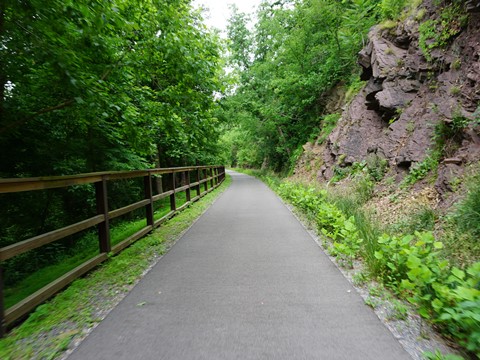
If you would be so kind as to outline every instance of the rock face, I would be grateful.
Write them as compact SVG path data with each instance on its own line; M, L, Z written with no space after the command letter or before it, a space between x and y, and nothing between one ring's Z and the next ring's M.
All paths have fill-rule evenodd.
M452 180L461 174L463 164L480 160L480 58L480 1L467 1L467 8L472 12L469 16L468 24L445 48L432 50L430 62L426 59L419 46L419 23L412 18L392 29L384 29L380 26L374 27L369 34L369 44L359 53L358 62L363 70L361 78L368 83L344 111L338 125L321 148L323 152L317 176L319 181L329 181L333 175L335 167L344 167L364 160L372 153L388 161L389 169L399 180L413 164L424 160L432 146L436 126L443 122L445 126L456 129L459 120L468 125L459 131L452 146L446 152L440 165L436 189L441 194L451 189ZM439 18L433 5L426 4L426 15L433 19Z

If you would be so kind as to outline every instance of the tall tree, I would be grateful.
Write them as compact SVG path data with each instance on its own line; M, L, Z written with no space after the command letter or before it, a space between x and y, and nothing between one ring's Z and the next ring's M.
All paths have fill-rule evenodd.
M313 135L318 134L324 109L324 97L343 78L350 78L355 67L355 55L361 48L363 38L376 20L379 0L351 0L342 2L331 0L310 0L296 1L282 0L278 1L262 1L256 15L258 20L252 34L247 34L243 25L246 16L234 11L229 28L231 56L231 66L241 72L232 92L222 99L222 107L226 118L230 119L234 133L243 133L235 143L235 154L251 154L235 158L242 166L268 166L278 171L288 169L294 161L299 148ZM242 52L244 39L253 39L249 57ZM239 66L239 59L253 59L247 66ZM228 133L224 139L232 139ZM248 151L254 146L256 152Z
M216 105L214 92L219 91L220 53L221 45L218 35L208 30L202 21L201 13L190 6L190 0L39 0L1 0L0 9L0 177L23 177L72 174L92 171L125 170L165 165L176 165L218 162L218 120L213 116ZM0 217L0 247L83 219L94 213L94 189L89 186L75 186L65 190L11 194L1 198ZM114 182L109 201L112 209L139 198L138 186L127 187L121 182Z

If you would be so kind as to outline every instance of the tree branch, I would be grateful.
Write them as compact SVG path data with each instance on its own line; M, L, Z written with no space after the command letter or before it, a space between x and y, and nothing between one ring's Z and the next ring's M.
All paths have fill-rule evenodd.
M29 116L9 124L0 129L0 134L2 134L9 130L17 127L23 124L37 116L46 113L53 111L62 109L67 107L73 104L75 100L71 99L60 104L42 109L33 114Z
M11 123L1 128L0 129L0 135L12 129L22 125L28 121L34 118L39 115L47 113L53 111L62 109L72 105L75 101L74 99L70 99L63 102L63 103L53 106L47 107L36 112L31 115L17 121ZM110 75L114 68L118 67L123 58L124 58L125 54L112 66L109 66L101 76L99 79L103 81ZM3 99L3 96L0 100L0 106Z

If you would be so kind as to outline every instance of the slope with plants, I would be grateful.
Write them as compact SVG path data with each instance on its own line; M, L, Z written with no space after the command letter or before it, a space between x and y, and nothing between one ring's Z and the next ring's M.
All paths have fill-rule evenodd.
M235 72L235 88L223 101L223 112L232 121L224 138L229 145L227 154L231 164L275 170L321 191L305 189L303 185L287 183L276 187L280 194L311 216L319 231L333 240L330 250L344 266L351 267L362 257L366 267L365 274L382 282L398 296L409 300L421 315L443 331L444 336L462 346L473 357L480 356L480 246L478 239L480 224L480 150L480 26L480 2L476 1L383 1L312 1L263 3L253 35L248 38L248 32L232 31L231 42L238 45L238 36L249 39L255 56L242 56L246 61ZM242 18L233 14L231 30L242 24ZM231 56L234 60L238 53L233 46Z
M480 225L478 217L477 189L479 182L478 174L480 155L480 69L477 64L480 51L480 15L475 12L469 13L466 9L477 10L471 3L426 1L421 4L408 6L399 18L385 20L369 32L370 43L359 53L359 60L365 85L349 103L339 117L338 125L328 137L321 137L304 146L305 151L299 160L295 171L298 176L329 183L348 182L358 175L367 173L374 191L368 207L374 211L384 224L395 228L422 227L437 231L447 243L450 259L460 265L466 265L480 258L480 247L476 239Z
M288 1L262 2L256 15L258 20L252 32L248 28L248 16L234 11L230 20L229 30L230 52L228 62L232 70L227 80L230 85L221 101L218 115L226 124L226 131L223 136L226 160L234 165L271 168L277 171L286 171L293 166L302 144L319 133L318 125L329 122L321 119L326 107L325 96L337 83L350 78L356 61L355 56L366 40L368 29L376 22L378 1L372 0L356 1L304 1L298 2Z

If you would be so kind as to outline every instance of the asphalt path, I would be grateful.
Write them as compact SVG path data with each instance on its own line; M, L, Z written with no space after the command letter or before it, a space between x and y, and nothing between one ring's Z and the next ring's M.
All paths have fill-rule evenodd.
M233 183L198 221L185 234L109 315L89 335L70 356L68 360L87 359L177 359L181 360L196 359L369 359L411 359L401 346L335 266L276 195L261 182L247 175L232 173Z

